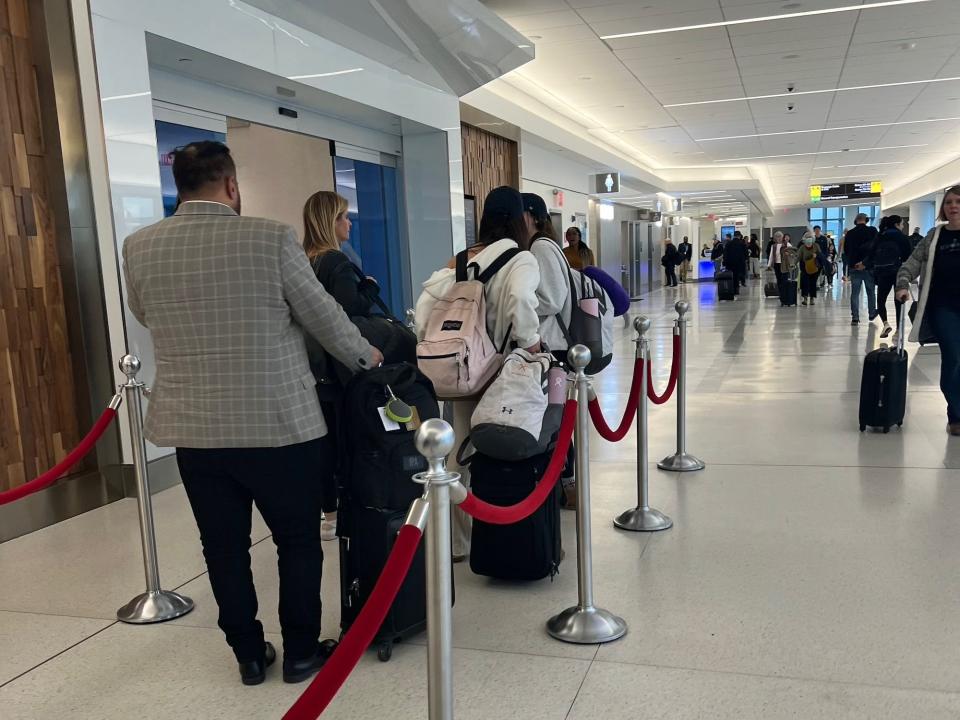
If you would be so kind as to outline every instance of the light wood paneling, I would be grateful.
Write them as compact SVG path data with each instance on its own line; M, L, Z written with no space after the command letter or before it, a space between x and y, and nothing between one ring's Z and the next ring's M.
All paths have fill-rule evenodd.
M77 393L67 329L61 270L56 241L57 230L50 202L41 114L27 0L0 0L0 490L20 485L58 462L79 440Z
M485 198L491 189L504 185L519 189L519 163L517 143L467 124L462 124L461 130L463 170L465 194L475 196L478 231Z

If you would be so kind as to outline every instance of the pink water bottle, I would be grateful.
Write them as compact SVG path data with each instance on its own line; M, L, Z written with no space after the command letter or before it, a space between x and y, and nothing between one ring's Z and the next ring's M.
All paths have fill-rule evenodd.
M549 388L548 389L548 404L564 404L566 399L567 381L567 373L559 364L553 364L550 369L548 375Z

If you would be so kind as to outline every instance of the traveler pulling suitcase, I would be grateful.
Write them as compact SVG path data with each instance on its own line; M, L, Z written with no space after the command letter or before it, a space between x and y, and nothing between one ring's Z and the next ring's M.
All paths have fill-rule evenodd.
M768 279L764 285L764 294L765 298L774 297L779 297L780 293L780 289L776 280L769 272L768 275Z
M908 354L903 347L905 332L906 307L902 309L897 346L889 349L883 348L872 351L865 357L861 384L859 414L860 431L863 432L868 426L881 428L886 434L893 425L902 426L905 413L908 366Z
M561 490L559 480L555 489L538 510L525 520L511 525L492 525L477 520L473 523L470 560L470 567L475 574L506 580L538 580L548 576L552 577L558 572L562 552L559 509ZM480 499L501 506L512 505L526 498L541 480L552 455L552 450L525 460L510 462L499 460L477 453L470 458L471 491Z
M439 417L439 407L430 381L412 364L402 363L372 369L354 376L344 388L338 425L340 497L337 530L339 539L341 586L341 631L346 632L363 606L381 573L412 501L422 494L422 486L411 481L414 474L427 469L426 461L414 448L414 434L423 420ZM421 632L425 627L426 617L424 549L421 544L409 573L373 642L378 645L378 656L383 662L390 659L394 643ZM409 421L401 423L390 416L399 417L398 413L409 413Z
M732 272L725 270L717 274L718 292L718 299L722 301L733 301L737 294L737 282Z

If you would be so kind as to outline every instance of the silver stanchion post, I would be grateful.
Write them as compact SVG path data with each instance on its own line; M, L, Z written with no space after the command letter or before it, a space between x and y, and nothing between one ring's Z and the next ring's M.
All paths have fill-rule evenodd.
M131 432L142 548L146 581L146 592L138 595L117 611L117 616L120 621L133 624L145 624L167 621L188 613L195 607L192 600L175 592L161 589L157 556L156 539L148 474L142 416L142 395L146 386L136 378L141 366L140 359L133 355L125 355L120 362L120 368L127 377L127 382L121 386L125 396Z
M705 463L698 458L686 452L686 369L687 353L686 342L687 320L685 316L689 310L689 303L685 301L678 301L675 306L678 317L675 323L675 327L680 339L680 364L676 390L677 394L677 449L676 453L665 458L658 463L658 467L663 470L677 472L687 472L705 469Z
M416 325L415 320L415 310L411 308L406 310L406 326L410 329L415 329Z
M649 506L649 462L648 439L648 400L647 395L649 375L646 366L644 368L637 411L637 459L638 503L637 507L627 510L614 519L614 526L624 530L642 532L651 532L669 529L674 523L668 516ZM650 329L651 321L643 316L638 316L633 323L638 336L636 341L637 349L636 359L645 364L649 361L649 344L646 334Z
M419 514L426 517L427 610L428 702L429 720L453 720L452 593L451 501L459 505L466 497L466 490L460 482L460 474L446 470L446 458L455 448L455 436L451 426L441 419L431 419L424 422L418 430L415 439L416 448L428 461L428 471L413 476L415 481L424 484L428 509L422 509L422 501L415 503L407 520L422 527L413 517Z
M582 345L576 345L568 352L568 359L577 372L573 391L578 401L578 411L575 429L577 507L578 604L547 620L547 631L552 637L565 642L584 644L608 643L621 637L628 631L624 620L608 611L594 606L592 568L592 540L591 535L589 429L591 423L588 404L590 392L590 382L584 371L592 358L589 349Z

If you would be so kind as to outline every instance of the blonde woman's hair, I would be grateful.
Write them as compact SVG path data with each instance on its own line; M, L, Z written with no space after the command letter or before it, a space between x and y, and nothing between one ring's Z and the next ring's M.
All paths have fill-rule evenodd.
M348 201L338 193L327 191L319 191L314 194L306 201L303 212L304 231L303 248L307 255L311 259L331 251L336 251L340 249L340 245L336 237L335 225L338 217L348 212Z

